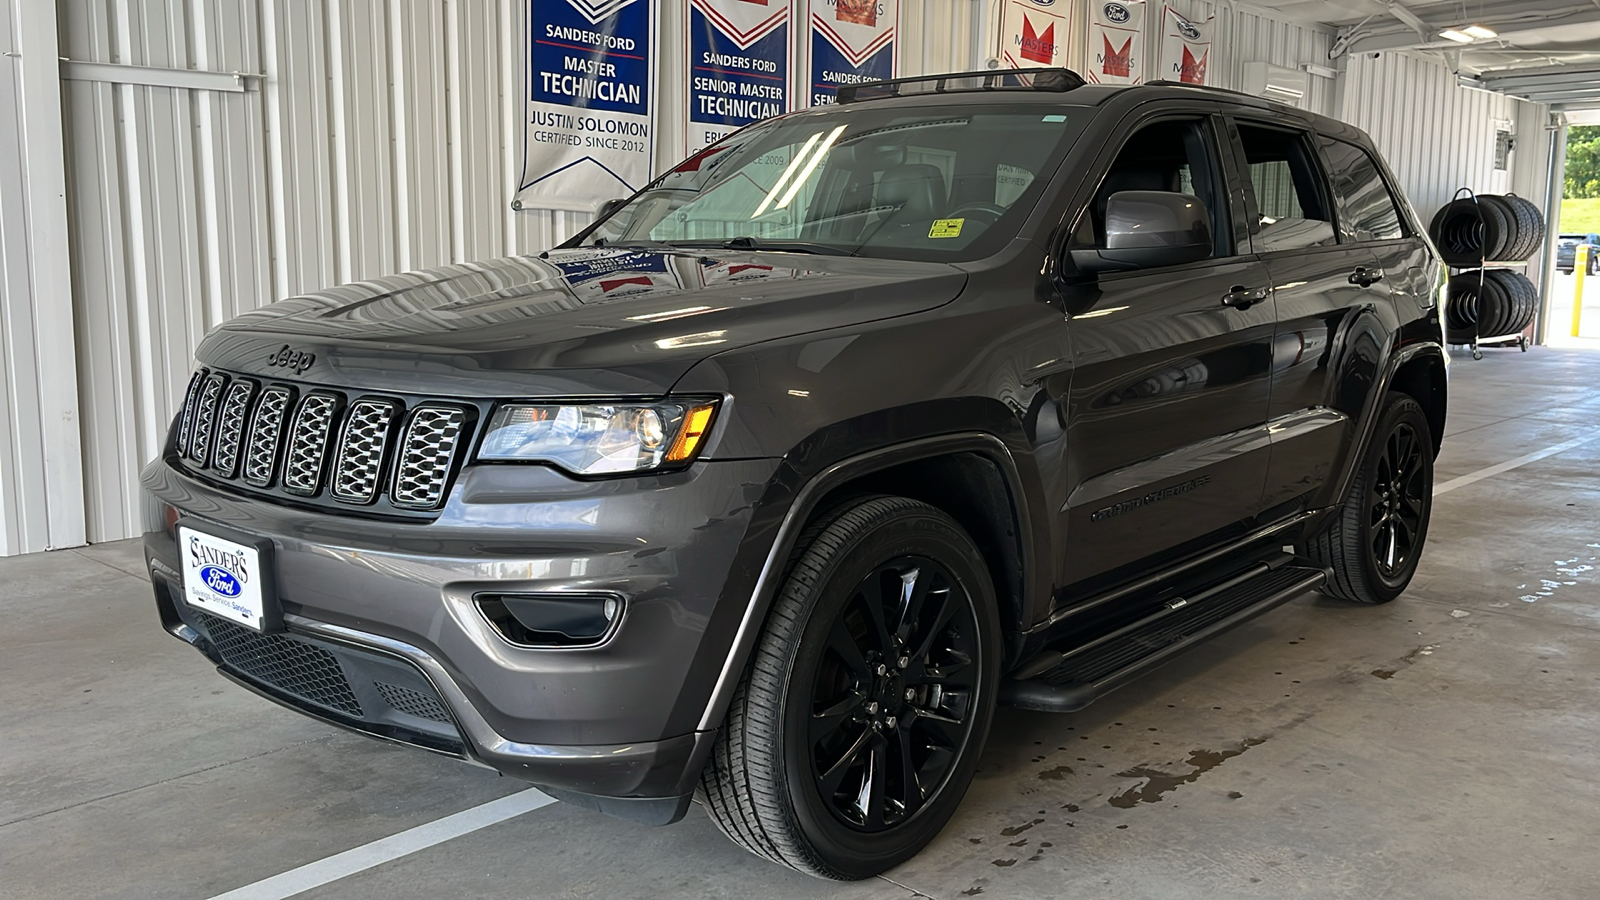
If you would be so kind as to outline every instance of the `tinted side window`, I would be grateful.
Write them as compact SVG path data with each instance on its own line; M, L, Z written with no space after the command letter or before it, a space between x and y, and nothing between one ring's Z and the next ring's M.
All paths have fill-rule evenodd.
M1073 243L1077 247L1103 246L1105 242L1105 216L1108 200L1113 193L1130 190L1174 192L1195 196L1204 203L1210 215L1215 246L1213 257L1233 256L1232 234L1227 195L1223 190L1210 129L1203 119L1177 119L1156 122L1139 128L1123 145L1096 194L1088 215L1080 221Z
M1265 252L1316 247L1335 243L1333 219L1319 169L1303 134L1240 123L1238 128L1248 167L1247 191L1259 218L1255 229L1258 250Z
M1377 164L1365 150L1353 144L1323 137L1320 142L1331 169L1330 176L1340 209L1341 229L1346 239L1358 241L1377 241L1397 239L1404 236L1402 221L1397 207L1381 176Z

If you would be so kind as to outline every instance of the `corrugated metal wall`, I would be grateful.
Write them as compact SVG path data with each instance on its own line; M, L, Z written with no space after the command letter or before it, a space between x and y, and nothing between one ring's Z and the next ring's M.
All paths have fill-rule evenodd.
M76 80L65 87L74 247L89 540L103 542L138 531L137 471L156 454L185 381L192 350L206 330L233 315L294 293L414 268L543 249L587 224L585 214L509 209L520 161L527 0L60 0L64 55L73 60L264 74L261 90L238 94ZM907 0L901 64L910 72L966 67L975 63L983 0ZM668 79L663 87L658 164L681 157L685 84ZM663 3L662 64L671 72L681 51L683 3Z
M1377 144L1425 221L1463 185L1487 194L1514 191L1542 205L1549 148L1548 107L1496 94L1463 88L1441 60L1401 53L1386 53L1375 58L1365 54L1349 60L1340 117L1366 130ZM1511 123L1516 141L1509 170L1494 170L1496 120Z
M301 291L440 263L539 250L568 236L588 221L585 214L508 208L520 166L526 11L535 0L59 0L61 55L72 60L263 75L255 90L235 93L92 81L63 81L72 296L79 408L89 540L113 540L137 532L137 469L156 454L185 378L192 349L206 330L235 314ZM1377 135L1425 213L1464 177L1503 190L1484 167L1493 150L1485 118L1512 118L1519 124L1513 183L1536 180L1543 112L1503 98L1464 94L1438 65L1392 55L1353 63L1342 105L1333 80L1312 76L1306 108L1351 118ZM54 423L28 388L42 380L36 357L40 342L38 288L27 280L28 248L14 216L26 169L0 165L0 272L0 554L43 548L50 541L42 522L48 455L39 436ZM1173 0L1178 10L1198 20L1217 15L1212 65L1216 85L1241 89L1245 62L1328 65L1331 30L1290 24L1244 8L1195 0ZM975 68L992 52L996 0L903 0L902 68L906 73ZM661 87L658 164L668 164L682 153L686 84L669 78ZM664 0L662 62L669 72L679 61L684 3ZM15 58L0 57L0 124L15 112ZM1159 50L1160 2L1151 4L1147 57ZM0 26L0 46L18 46L15 34ZM0 132L0 163L16 150ZM1453 132L1464 121L1477 131L1464 141ZM1082 54L1084 25L1080 17L1073 55Z

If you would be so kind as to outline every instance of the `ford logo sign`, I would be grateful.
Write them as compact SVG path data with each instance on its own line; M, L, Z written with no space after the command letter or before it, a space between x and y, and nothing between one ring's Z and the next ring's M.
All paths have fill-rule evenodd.
M1036 6L1045 7L1053 6L1056 0L1031 0Z
M1180 19L1177 23L1178 29L1184 37L1193 40L1198 40L1201 36L1199 29L1191 23Z
M207 587L219 594L231 598L237 598L242 591L241 583L235 575L227 570L217 566L206 566L200 569L200 577Z
M1131 18L1131 12L1124 6L1117 3L1106 3L1103 8L1103 14L1108 21L1119 24L1128 22Z

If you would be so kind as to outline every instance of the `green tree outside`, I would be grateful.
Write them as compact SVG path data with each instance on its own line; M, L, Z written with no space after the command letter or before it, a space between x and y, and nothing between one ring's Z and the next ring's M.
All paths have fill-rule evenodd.
M1564 197L1569 199L1582 198L1600 198L1600 126L1573 126L1568 128Z

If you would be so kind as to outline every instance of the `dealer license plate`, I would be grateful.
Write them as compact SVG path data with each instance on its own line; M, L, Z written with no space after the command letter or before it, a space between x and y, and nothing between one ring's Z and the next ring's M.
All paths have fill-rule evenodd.
M259 631L269 630L275 625L269 604L271 600L263 589L267 580L261 547L229 539L181 525L178 529L185 597L190 606Z

